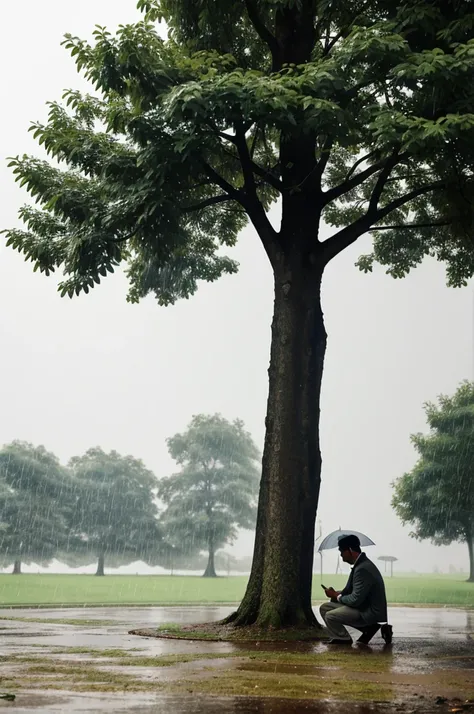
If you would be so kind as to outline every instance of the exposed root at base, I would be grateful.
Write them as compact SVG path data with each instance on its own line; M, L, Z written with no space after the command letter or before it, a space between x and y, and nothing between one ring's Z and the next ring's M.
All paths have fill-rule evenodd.
M157 628L142 628L131 630L128 634L152 638L202 640L219 642L224 641L269 642L302 642L326 640L327 636L325 632L320 626L299 628L294 627L268 628L260 628L255 625L249 626L234 626L225 620L217 623L207 623L178 626L174 624L165 624Z

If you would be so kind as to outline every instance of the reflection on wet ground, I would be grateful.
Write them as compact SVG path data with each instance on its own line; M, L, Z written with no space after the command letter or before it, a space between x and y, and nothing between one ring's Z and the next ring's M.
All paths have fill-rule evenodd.
M3 674L9 667L9 657L42 657L45 662L61 653L62 661L91 662L86 653L120 649L129 657L176 657L171 666L157 668L137 661L137 667L119 667L116 661L94 660L92 667L105 666L116 673L126 670L147 682L149 690L130 693L93 691L70 692L62 691L18 691L16 702L0 702L0 709L11 709L17 714L33 712L139 712L143 714L171 712L179 714L231 713L296 714L311 712L318 714L371 714L375 712L438 712L443 713L457 709L450 698L454 697L462 675L462 687L472 680L471 695L474 699L474 612L444 608L392 608L390 613L395 635L393 647L387 649L380 638L374 641L374 647L353 647L348 653L343 668L332 660L334 650L324 643L236 643L172 640L136 637L128 634L128 630L173 622L181 624L221 620L233 610L228 607L157 607L153 608L89 608L0 610L0 645ZM302 683L328 681L328 702L320 693L304 700L234 696L209 696L185 689L189 675L194 681L215 678L231 675L246 678L247 685L253 685L252 677L263 677L271 674L275 683L274 694L280 694L278 676L295 678ZM351 704L334 701L334 685L337 691L337 677L358 681L392 694L379 698L391 701ZM432 695L436 688L440 666L448 676L435 693L447 697L449 701L436 704ZM179 683L184 691L174 694L158 693L159 685L167 682ZM223 658L194 661L191 657L204 654ZM474 711L463 692L462 711ZM415 691L424 687L427 691L416 700ZM298 661L286 661L285 656L298 655ZM191 661L177 661L185 654ZM311 655L311 662L303 661L305 655ZM265 653L274 658L269 664ZM252 651L258 659L248 658ZM68 655L68 648L74 648L75 652ZM219 695L226 694L220 686Z
M263 699L248 697L243 698L215 697L190 697L161 695L156 697L120 695L112 698L85 696L58 697L52 700L51 696L32 695L24 698L23 705L10 705L15 714L29 714L33 712L69 712L73 714L88 712L140 714L350 714L380 714L393 711L408 714L414 711L401 705L394 710L385 703L361 704L352 704L337 702L278 699ZM435 711L440 711L438 706Z
M104 646L122 646L124 625L126 623L127 630L138 628L152 627L171 622L181 624L218 621L230 614L234 608L230 607L160 607L138 608L100 608L34 609L0 609L0 618L31 619L37 622L47 621L47 625L41 633L43 637L51 634L56 640L53 644L61 644L56 638L68 638L68 625L59 628L59 624L52 629L55 620L60 620L64 623L81 620L86 622L91 627L81 629L89 642L92 635L88 630L94 630L93 622L98 621L101 633L95 636L117 640L117 644L108 644ZM442 608L426 608L394 607L390 610L390 620L397 638L407 639L418 638L432 641L470 639L474 632L474 610L469 610ZM152 650L169 652L175 641L166 641L152 642L144 640ZM20 635L26 638L28 632L27 623L23 621ZM315 645L302 643L299 647L311 652ZM125 635L125 639L130 641L134 638ZM6 633L0 628L0 637ZM213 643L222 648L222 643ZM212 643L207 643L206 647L212 647ZM271 643L271 649L275 649L275 644ZM231 650L234 645L227 645Z

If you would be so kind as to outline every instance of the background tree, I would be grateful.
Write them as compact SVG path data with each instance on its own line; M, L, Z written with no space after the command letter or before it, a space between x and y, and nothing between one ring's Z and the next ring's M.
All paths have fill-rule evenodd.
M244 430L243 422L237 420L231 423L219 415L195 415L186 431L167 440L170 454L182 469L178 474L160 480L158 495L167 507L162 517L164 528L184 547L207 549L208 561L203 577L216 577L215 566L215 552L225 544L233 541L236 535L236 527L254 528L256 514L255 503L258 490L259 474L257 463L259 456L258 451L249 433Z
M71 487L70 477L55 455L41 446L37 447L29 443L19 441L15 441L0 450L0 560L7 565L13 563L13 574L20 574L22 562L29 563L33 562L45 564L54 558L60 548L67 547L69 538L67 526L67 495Z
M430 433L413 435L411 439L420 457L412 471L403 475L394 485L393 507L404 523L409 523L414 526L413 537L420 539L431 539L436 545L444 545L456 541L464 542L468 545L470 568L469 582L474 582L474 383L464 381L453 396L439 396L437 404L426 403L425 410Z
M384 555L378 557L378 560L384 562L385 566L384 568L384 572L386 572L387 568L387 563L390 563L390 576L393 577L393 563L398 561L398 558L391 556Z
M88 291L121 263L125 264L133 302L152 292L163 305L194 293L199 280L211 281L236 270L236 264L221 253L221 245L232 246L247 220L254 227L273 269L275 294L265 443L253 565L245 597L233 619L236 624L317 626L311 602L315 520L320 488L321 460L319 435L320 389L327 341L320 298L324 270L336 256L368 231L373 235L373 253L360 259L359 268L370 271L375 260L399 278L429 255L446 262L450 285L464 285L474 272L473 228L474 102L471 0L407 0L402 3L384 0L139 0L144 21L121 27L115 36L99 27L92 44L68 35L64 43L96 90L94 97L68 90L64 106L53 102L47 124L32 126L36 137L59 166L27 156L12 161L13 173L40 206L20 211L26 230L9 230L8 242L48 275L58 267L65 273L59 289L64 296ZM276 227L266 212L275 199L281 200L281 220ZM169 40L162 39L154 22L163 18L169 28ZM325 241L321 231L324 221L335 229Z
M70 521L71 530L87 550L97 558L98 563L96 575L103 576L106 557L111 554L120 556L121 560L130 562L134 558L145 558L158 549L161 536L157 520L158 511L155 500L155 493L158 483L153 473L147 469L141 461L130 456L122 456L114 451L107 454L100 448L91 448L82 456L72 458L69 465L76 482Z

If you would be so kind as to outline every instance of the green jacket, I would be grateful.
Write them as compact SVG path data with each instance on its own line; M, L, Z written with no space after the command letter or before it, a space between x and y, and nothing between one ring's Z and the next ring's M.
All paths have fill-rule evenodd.
M341 593L340 602L344 605L357 609L367 624L384 623L388 620L385 586L383 578L375 564L362 553L352 570L347 583Z

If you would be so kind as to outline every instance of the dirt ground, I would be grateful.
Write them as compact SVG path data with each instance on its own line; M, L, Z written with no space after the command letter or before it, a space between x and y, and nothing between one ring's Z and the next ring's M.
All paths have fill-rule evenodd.
M241 643L170 640L132 636L128 631L139 628L152 630L161 624L215 621L229 614L232 608L210 607L168 608L101 608L0 610L0 694L15 695L14 701L0 700L0 709L21 714L29 712L118 712L204 714L250 713L295 714L310 712L315 714L393 712L420 714L474 711L474 611L420 608L391 608L390 615L394 630L394 643L388 649L378 636L370 647L332 648L324 643Z

